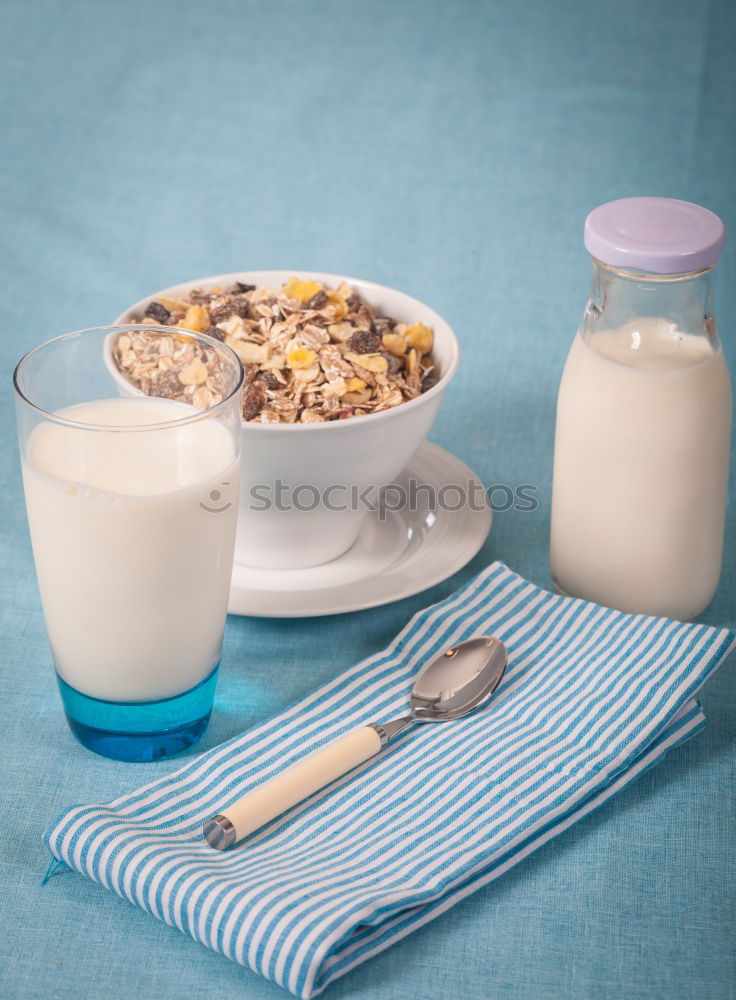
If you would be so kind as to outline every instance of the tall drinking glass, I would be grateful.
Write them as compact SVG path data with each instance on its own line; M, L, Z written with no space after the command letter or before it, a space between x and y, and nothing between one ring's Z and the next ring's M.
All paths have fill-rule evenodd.
M112 758L138 761L162 758L192 745L204 733L211 713L228 601L238 504L242 365L232 350L211 338L167 327L143 326L93 328L59 337L28 352L15 369L16 410L26 506L41 599L62 701L72 733L89 749ZM122 396L110 369L134 372L144 392L131 385L130 394Z

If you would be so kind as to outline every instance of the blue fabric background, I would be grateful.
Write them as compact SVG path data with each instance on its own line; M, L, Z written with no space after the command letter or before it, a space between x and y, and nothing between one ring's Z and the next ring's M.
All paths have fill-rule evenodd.
M47 860L40 833L70 803L111 798L181 764L134 765L107 762L78 747L66 730L53 679L27 534L14 436L10 373L24 351L56 333L107 322L133 301L157 288L201 275L247 268L311 268L357 275L398 287L428 302L456 326L465 358L430 437L468 462L487 484L536 485L538 510L498 513L487 546L465 570L431 591L381 609L330 618L294 621L229 619L215 718L202 745L210 747L292 702L352 662L384 646L415 610L448 594L494 557L541 585L549 585L547 543L555 396L564 358L588 292L589 266L581 241L583 217L596 203L631 194L661 194L702 202L722 216L733 233L716 281L720 327L732 372L736 371L736 7L728 0L566 0L517 4L424 0L214 0L6 2L2 5L2 316L2 625L0 665L0 997L17 998L236 996L275 999L281 992L70 872L40 884ZM725 999L734 997L734 662L703 691L708 728L610 804L492 885L335 985L328 995L382 1000L459 997L463 1000ZM736 509L731 505L721 589L701 620L733 627L736 622Z

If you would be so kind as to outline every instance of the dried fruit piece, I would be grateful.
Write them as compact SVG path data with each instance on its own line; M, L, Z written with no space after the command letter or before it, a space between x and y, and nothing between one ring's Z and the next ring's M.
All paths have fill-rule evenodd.
M403 357L409 345L405 337L395 333L384 333L381 339L382 345L386 351L398 357Z
M188 308L184 317L177 325L180 327L197 332L201 332L210 325L210 318L206 309L199 305L193 305Z
M370 372L375 373L385 373L388 369L388 364L386 358L379 354L356 354L352 352L348 352L345 356L346 360L358 365Z
M268 389L276 391L283 388L283 384L272 371L264 371L266 372L261 372L257 375L257 379L263 383Z
M377 352L381 346L381 339L379 335L369 330L358 330L353 334L348 342L349 349L358 354L371 354Z
M247 297L243 295L234 297L230 300L231 310L231 314L234 314L242 318L246 318L249 316L251 309L251 304Z
M164 325L168 324L171 317L169 310L164 307L159 301L154 301L149 303L145 311L144 316L153 319L157 324Z
M374 317L373 325L374 329L382 335L394 331L397 325L396 321L388 317L382 316Z
M218 324L225 320L235 312L231 297L224 295L213 298L209 303L209 310L211 318L214 323Z
M394 375L401 371L404 365L404 360L403 356L397 356L386 351L380 351L381 355L387 360L387 371L389 375Z
M291 277L282 288L283 293L290 298L296 299L305 304L315 295L323 289L322 285L314 281L308 280L301 280L295 277Z
M206 335L211 337L219 341L224 341L225 337L225 331L217 326L209 326L201 332Z
M352 392L358 392L364 390L366 387L366 383L361 379L357 377L353 377L346 382L346 387L347 391Z
M306 303L306 307L311 310L318 310L324 307L329 301L328 295L323 289L321 289L310 298Z
M404 329L404 335L409 345L417 350L422 355L427 354L431 351L433 344L433 335L431 329L422 323L416 323Z
M340 321L349 311L345 298L340 294L339 290L327 290L328 303L332 308L335 321Z
M152 381L150 395L163 398L174 398L182 391L182 385L176 372L172 371L167 371L162 373Z
M314 363L316 359L316 355L314 351L306 348L297 348L290 351L287 355L287 365L293 369L305 369L311 367Z
M255 418L260 412L265 402L265 394L261 388L254 382L248 385L243 392L242 403L243 420L249 421Z
M182 318L185 314L191 303L186 301L172 298L165 296L159 296L158 301L162 306L168 310L171 315L178 318Z

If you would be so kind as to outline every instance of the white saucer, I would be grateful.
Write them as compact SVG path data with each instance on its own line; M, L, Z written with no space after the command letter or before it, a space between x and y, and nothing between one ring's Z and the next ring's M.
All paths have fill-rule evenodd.
M476 502L477 511L465 505L459 510L431 510L426 490L418 489L417 509L368 514L357 541L347 553L329 563L312 568L295 570L271 570L254 568L235 563L228 611L233 614L266 617L307 617L343 613L383 605L420 592L444 580L466 564L481 548L490 530L492 515L489 507ZM483 487L478 478L462 461L438 446L425 441L396 483L408 490L410 479L438 490L449 483L466 488L470 482L476 484L476 497L484 498ZM447 506L457 505L457 491L451 491Z

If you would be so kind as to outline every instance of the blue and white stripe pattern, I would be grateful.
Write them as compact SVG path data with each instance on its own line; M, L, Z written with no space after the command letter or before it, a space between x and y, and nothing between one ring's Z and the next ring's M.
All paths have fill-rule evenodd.
M172 775L106 805L76 806L63 814L45 836L53 856L213 949L306 998L486 884L609 798L705 723L693 694L732 649L734 637L725 630L621 613L543 591L496 562L453 596L417 614L387 649L352 668L276 718L208 752ZM488 707L454 724L411 728L373 760L301 804L229 852L215 852L202 840L202 822L267 778L337 736L365 722L387 720L404 713L413 677L426 659L461 640L480 634L498 635L510 651L506 676Z

